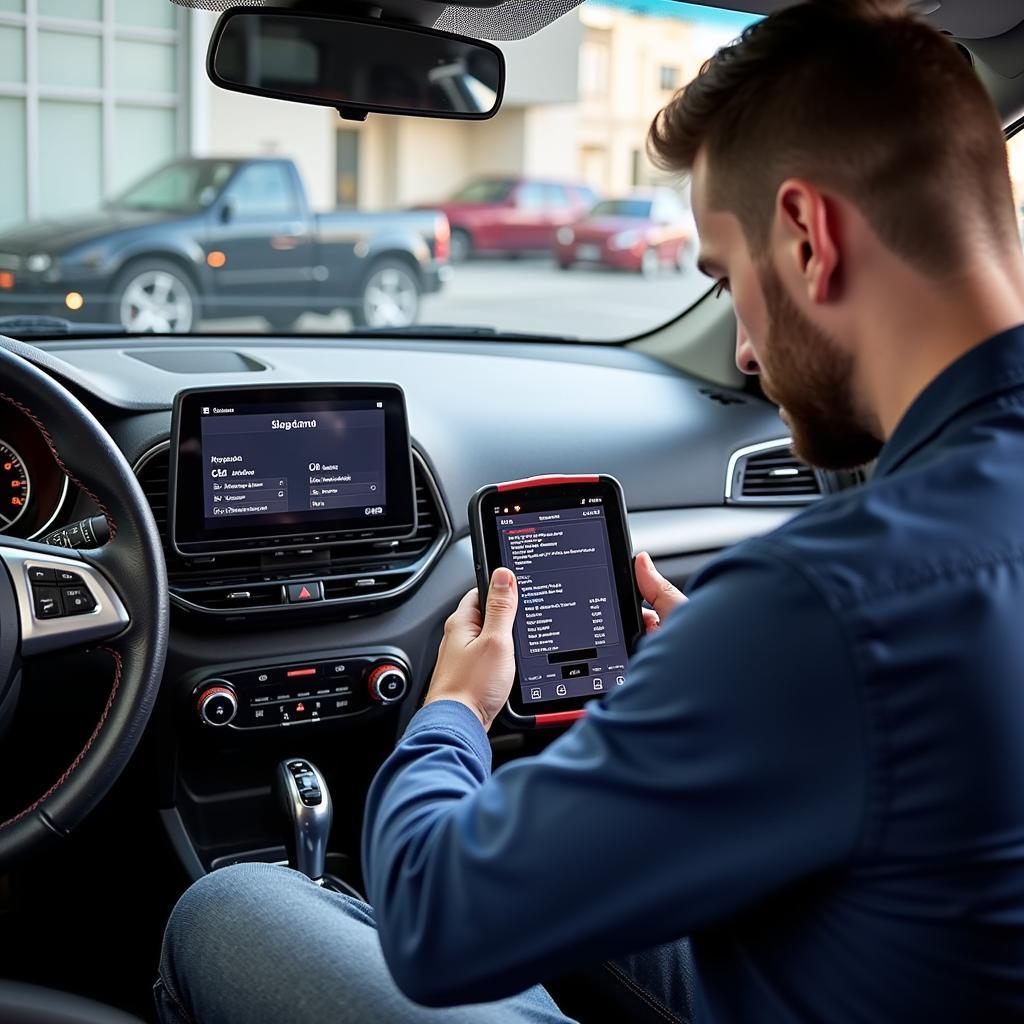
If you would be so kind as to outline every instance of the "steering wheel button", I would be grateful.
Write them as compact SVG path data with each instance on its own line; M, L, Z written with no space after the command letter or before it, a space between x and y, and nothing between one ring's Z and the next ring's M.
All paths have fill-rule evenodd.
M60 617L64 614L61 605L59 592L56 588L44 587L33 587L33 594L34 610L36 618L47 619Z
M49 568L35 567L30 567L28 570L29 581L33 584L56 584L56 579L55 570Z
M70 615L87 613L95 608L95 601L88 589L82 585L75 587L65 587L61 589L61 596L66 614Z
M63 586L70 586L75 585L80 586L84 585L84 581L79 574L65 570L56 570L56 581Z

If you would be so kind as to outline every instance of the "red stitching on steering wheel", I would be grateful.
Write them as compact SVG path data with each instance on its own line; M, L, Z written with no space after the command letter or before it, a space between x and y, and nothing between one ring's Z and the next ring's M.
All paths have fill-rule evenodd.
M17 408L34 423L42 435L60 469L93 501L100 510L107 521L110 532L111 541L116 537L117 526L106 505L85 485L69 470L63 461L49 432L40 419L26 406L18 400L0 391L0 398L6 401Z
M123 659L119 652L111 648L99 648L111 655L115 663L115 676L113 686L103 711L97 724L85 745L73 762L50 788L32 804L18 814L0 823L0 830L16 823L35 810L57 790L72 775L93 745L108 717L120 685L123 666Z

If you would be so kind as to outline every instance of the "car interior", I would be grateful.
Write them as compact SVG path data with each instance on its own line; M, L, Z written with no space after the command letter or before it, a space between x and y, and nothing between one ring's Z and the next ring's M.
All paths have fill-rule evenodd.
M303 317L285 334L238 313L300 280L285 265L249 275L247 296L231 298L234 320L196 318L186 332L129 331L103 300L51 278L62 315L18 300L21 279L58 273L29 247L9 256L0 230L0 372L0 759L0 1021L156 1020L152 994L163 928L180 893L204 874L243 860L290 864L340 892L364 892L359 852L364 802L370 781L423 700L446 618L477 579L466 503L484 485L547 474L611 474L623 485L631 538L679 588L722 549L775 527L821 497L863 483L863 474L815 471L795 458L778 411L734 365L736 324L728 297L671 258L652 274L592 266L561 274L554 254L573 234L553 220L545 257L464 255L411 326ZM573 63L573 80L603 75L594 40L627 17L642 20L678 7L698 25L720 26L715 45L786 0L601 5L592 0L447 4L426 0L253 4L237 9L224 0L146 0L184 39L176 73L198 88L221 92L267 119L330 118L330 125L411 124L415 132L376 152L367 173L398 181L390 204L412 212L446 189L429 167L436 145L496 147L503 99L563 84L529 60L530 41ZM946 0L912 5L955 39L993 96L1011 139L1024 113L1024 1ZM353 475L302 443L303 427L341 408L387 423L387 452ZM22 32L31 76L43 34L76 33L69 5L0 4L0 48ZM210 456L208 421L235 412L284 416L243 456ZM496 765L538 752L568 725L531 729L500 721L489 734ZM42 106L81 102L75 86L40 101L29 83L0 94L0 103L30 103L28 176L40 151L33 134L59 130ZM584 180L604 202L666 188L687 199L684 181L595 182L585 145L565 180ZM612 1019L584 977L547 979L561 1006L583 1021ZM514 178L558 178L537 162L559 122L538 119L528 166L471 168ZM309 494L258 473L273 448L309 466ZM132 57L97 20L96 47L111 82ZM331 807L315 843L304 842L302 808L311 792ZM446 235L428 218L423 260L450 264ZM323 235L372 253L374 228L339 226ZM44 183L27 186L22 221L48 218ZM616 289L621 322L588 308L603 288ZM663 72L647 120L685 82ZM401 188L411 168L387 163L424 164L421 195ZM546 330L529 307L566 297ZM148 27L124 39L157 47L170 30ZM348 159L340 148L329 173L342 196ZM456 316L459 278L481 289ZM101 117L121 116L117 98L96 100ZM293 244L274 228L273 249L285 261ZM390 279L382 262L373 281L385 300ZM235 134L269 132L258 120L241 121ZM381 68L374 54L387 51L401 63ZM218 519L249 515L237 530ZM170 287L156 275L147 297ZM229 39L219 66L216 41Z

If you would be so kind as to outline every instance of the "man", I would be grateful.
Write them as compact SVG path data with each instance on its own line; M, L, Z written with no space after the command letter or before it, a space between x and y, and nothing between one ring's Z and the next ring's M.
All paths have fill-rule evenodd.
M363 861L387 976L369 908L321 891L293 872L248 866L206 877L184 896L168 927L159 988L169 1019L275 1021L305 984L315 989L291 1020L560 1021L539 980L616 957L612 970L670 1021L997 1021L1024 1016L1024 326L1024 273L999 118L956 46L892 2L827 0L782 11L748 30L658 115L650 148L664 166L691 173L702 269L731 291L739 323L737 361L782 408L800 455L820 467L855 467L881 455L869 485L822 501L770 535L738 545L698 574L686 605L642 555L636 573L661 627L642 642L626 682L542 754L491 773L486 731L511 687L515 584L507 570L495 572L484 623L472 592L449 620L426 702L373 783L367 807ZM273 981L228 981L227 951L242 946ZM209 981L191 958L218 965ZM278 918L273 930L260 929L259 914Z

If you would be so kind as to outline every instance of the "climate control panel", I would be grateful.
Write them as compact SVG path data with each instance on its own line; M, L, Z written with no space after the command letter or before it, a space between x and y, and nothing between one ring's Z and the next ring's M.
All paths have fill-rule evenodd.
M404 699L409 689L411 674L405 661L391 654L360 653L340 655L326 660L221 670L211 674L192 689L191 698L194 713L202 725L213 728L255 729L280 727L342 718L363 713L371 708L396 704Z

